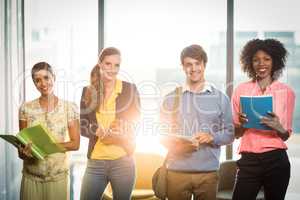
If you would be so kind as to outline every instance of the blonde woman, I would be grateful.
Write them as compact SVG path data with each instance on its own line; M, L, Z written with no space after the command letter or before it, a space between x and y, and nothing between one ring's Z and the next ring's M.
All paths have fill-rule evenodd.
M81 134L89 138L88 161L82 184L81 193L81 200L97 200L101 198L108 183L112 185L113 198L117 200L129 200L131 195L135 180L135 165L132 155L135 148L135 143L133 127L140 115L139 109L140 105L139 95L135 85L116 78L119 71L121 59L120 51L112 46L103 50L100 55L98 63L91 72L91 85L83 89L80 112Z

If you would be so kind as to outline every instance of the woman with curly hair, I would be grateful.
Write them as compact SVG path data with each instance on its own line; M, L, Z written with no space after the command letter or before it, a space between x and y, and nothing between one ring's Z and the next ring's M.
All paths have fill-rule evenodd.
M290 163L286 152L287 146L285 142L292 133L292 122L295 100L295 95L292 89L287 85L278 81L286 64L287 52L282 43L274 39L255 39L248 42L243 48L240 59L243 70L251 80L237 86L232 97L232 101L233 115L235 127L235 134L237 138L241 137L239 149L241 157L237 162L238 169L233 196L233 200L254 200L262 186L264 188L265 200L283 200L289 183L290 175ZM247 117L240 109L240 95L252 96L271 95L273 98L273 104L274 112L268 113L268 116L261 118L261 123L269 127L272 130L260 130L252 128L245 128L241 125L248 121Z

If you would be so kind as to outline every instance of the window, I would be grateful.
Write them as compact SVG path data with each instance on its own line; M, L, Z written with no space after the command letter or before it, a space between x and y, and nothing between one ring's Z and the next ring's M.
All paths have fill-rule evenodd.
M173 1L165 0L143 1L133 0L121 1L113 0L105 1L104 46L116 46L122 51L122 62L121 67L122 71L120 77L136 83L141 95L142 110L143 118L141 127L138 136L137 151L152 151L156 149L161 152L163 151L158 145L155 139L157 135L157 130L155 126L158 122L159 106L164 95L176 87L175 86L184 82L184 74L180 62L180 54L182 49L187 46L193 44L200 44L208 54L208 61L206 69L206 78L225 92L226 74L226 1L211 0L213 1L195 0L188 1L178 0ZM225 160L225 151L223 150L223 157Z
M31 79L30 70L35 63L42 61L46 61L54 68L57 77L56 84L56 93L62 98L73 101L78 103L81 95L81 86L88 84L89 71L97 61L98 43L98 17L97 0L81 1L62 0L46 1L33 0L25 2L25 21L26 71L27 76L26 81L26 101L35 98L39 95L35 89Z
M46 61L53 67L56 74L55 93L60 98L75 102L78 106L81 97L82 87L89 84L90 71L97 62L98 54L98 0L81 1L63 0L42 1L38 0L33 0L29 1L25 1L25 48L26 72L26 101L40 97L31 79L30 70L35 63L42 61ZM81 137L81 147L79 151L72 153L71 172L71 184L72 182L71 193L72 199L79 199L80 186L85 166L85 161L87 149L87 139Z

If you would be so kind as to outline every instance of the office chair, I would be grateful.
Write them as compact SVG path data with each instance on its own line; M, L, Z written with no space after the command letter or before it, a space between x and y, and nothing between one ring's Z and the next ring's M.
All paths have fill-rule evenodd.
M232 198L233 191L234 187L236 174L237 168L236 161L232 160L228 160L221 163L219 173L219 179L217 195L217 200L231 200ZM256 200L264 200L264 195L263 190L260 190L256 198Z

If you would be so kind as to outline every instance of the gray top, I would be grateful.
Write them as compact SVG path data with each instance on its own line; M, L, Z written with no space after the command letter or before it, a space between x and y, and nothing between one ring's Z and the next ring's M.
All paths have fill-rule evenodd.
M180 134L187 136L192 136L199 132L208 132L212 134L214 138L213 145L201 145L198 150L184 157L175 157L170 154L167 164L168 169L172 170L192 172L201 172L218 170L219 166L220 148L221 145L226 145L232 143L234 139L234 132L232 118L232 113L229 98L222 92L211 85L209 87L205 87L203 91L196 93L194 93L184 87L179 106L178 122L181 123L182 131ZM174 110L175 90L167 95L164 100L164 105L165 109L170 111Z

